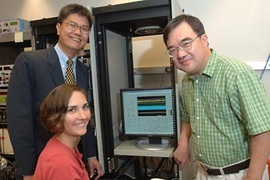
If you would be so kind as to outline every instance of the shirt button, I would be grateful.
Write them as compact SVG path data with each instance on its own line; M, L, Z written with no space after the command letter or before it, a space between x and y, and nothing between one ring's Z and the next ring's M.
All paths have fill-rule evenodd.
M199 154L200 158L202 155L203 154Z
M201 118L198 117L195 119L199 120Z
M200 81L197 80L194 82L198 83Z
M200 137L198 134L197 138L199 139Z
M199 101L199 99L195 99L198 101Z

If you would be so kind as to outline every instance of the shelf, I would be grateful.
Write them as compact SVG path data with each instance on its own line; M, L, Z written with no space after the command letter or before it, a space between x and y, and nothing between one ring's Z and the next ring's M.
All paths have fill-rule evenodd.
M171 147L165 150L144 150L138 149L135 145L137 141L138 140L127 140L123 142L118 146L114 149L114 153L115 155L130 156L139 156L156 157L172 157L172 153L174 149L174 147Z
M151 67L147 68L134 68L134 75L138 75L151 74L171 74L171 68L169 67Z
M0 33L0 43L13 42L15 42L15 33L13 32L11 33ZM23 39L24 41L31 40L32 38L32 32L30 31L24 31L23 34Z

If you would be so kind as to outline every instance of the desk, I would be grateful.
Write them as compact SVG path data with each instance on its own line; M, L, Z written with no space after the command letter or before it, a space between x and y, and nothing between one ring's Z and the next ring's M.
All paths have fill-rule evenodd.
M114 149L114 153L115 155L126 156L138 156L155 157L172 157L172 153L174 149L174 147L171 147L165 150L142 150L136 147L135 145L137 141L138 140L127 140L123 142Z

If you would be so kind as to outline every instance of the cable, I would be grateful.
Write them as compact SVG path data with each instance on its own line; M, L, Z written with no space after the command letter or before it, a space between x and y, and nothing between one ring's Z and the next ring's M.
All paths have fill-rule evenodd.
M263 70L262 71L261 76L260 74L260 79L262 79L262 77L267 67L270 57L270 53L269 53L266 63Z
M161 80L160 87L161 87L163 83L164 75L165 75L167 71L166 72L166 68L165 68L162 74L162 79Z
M120 174L113 179L114 180L125 180L123 179L128 180L133 180L134 178L129 175L125 173L124 174ZM122 179L119 179L120 178Z
M154 172L153 170L152 175L156 175L162 166L165 160L167 160L167 158L163 157L156 168L155 170L154 168Z

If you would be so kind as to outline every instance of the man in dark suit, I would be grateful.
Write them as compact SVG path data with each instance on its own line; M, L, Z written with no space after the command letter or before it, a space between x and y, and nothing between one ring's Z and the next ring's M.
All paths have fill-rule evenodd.
M86 44L88 40L90 31L92 24L92 16L89 10L83 6L76 4L69 4L61 9L56 27L59 38L58 43L52 48L41 50L21 53L17 58L14 65L9 83L7 99L7 116L8 128L12 145L14 150L15 158L17 162L17 179L32 180L38 157L51 135L43 128L38 119L40 104L48 93L55 87L61 84L65 83L65 75L67 66L66 61L71 58L73 62L73 68L77 85L87 91L89 86L89 81L88 68L77 59L77 54ZM102 167L96 158L97 155L92 126L89 122L87 134L83 136L79 147L87 161L90 168L90 176L94 175L95 170L97 174L96 179L103 175Z

